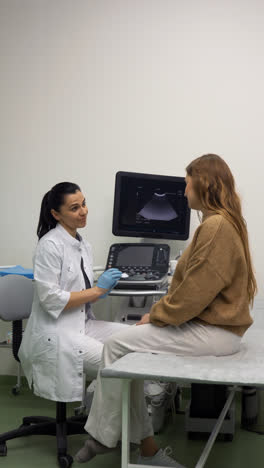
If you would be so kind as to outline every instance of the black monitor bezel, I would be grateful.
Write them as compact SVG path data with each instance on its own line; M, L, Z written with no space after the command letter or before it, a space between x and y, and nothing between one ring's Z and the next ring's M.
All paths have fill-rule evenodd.
M162 239L185 240L189 239L190 223L190 210L187 206L187 210L185 222L185 232L183 235L172 233L157 233L138 231L132 231L120 228L119 223L118 217L120 209L120 205L121 183L123 177L133 177L145 179L154 180L158 179L166 182L167 181L171 183L184 182L185 184L185 177L176 176L172 176L153 174L139 173L135 172L117 171L115 179L115 185L114 200L113 215L112 232L115 236L138 237L145 238Z

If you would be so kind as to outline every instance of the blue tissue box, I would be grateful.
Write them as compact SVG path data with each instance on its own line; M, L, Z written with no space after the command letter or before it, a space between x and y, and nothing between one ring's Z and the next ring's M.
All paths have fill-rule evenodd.
M19 265L17 265L17 266L0 269L0 277L3 276L11 274L16 275L21 275L26 277L30 279L33 279L33 269L26 269Z

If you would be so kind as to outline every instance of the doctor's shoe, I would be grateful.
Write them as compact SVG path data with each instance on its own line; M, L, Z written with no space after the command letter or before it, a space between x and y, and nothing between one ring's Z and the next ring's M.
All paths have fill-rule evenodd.
M169 408L171 408L173 416L175 414L176 410L174 402L177 391L177 384L173 383L168 383L152 381L144 381L144 391L149 415L151 416L154 433L158 433L163 428L166 414Z
M161 448L154 456L150 457L145 457L141 455L139 455L137 462L140 465L147 465L163 467L169 467L184 468L184 466L178 463L169 456L172 452L171 448L169 447L168 447L163 450Z
M99 442L91 437L85 441L84 445L77 453L74 458L74 460L80 463L84 463L90 460L96 456L97 455L106 453L114 450L117 448L110 448L103 445Z

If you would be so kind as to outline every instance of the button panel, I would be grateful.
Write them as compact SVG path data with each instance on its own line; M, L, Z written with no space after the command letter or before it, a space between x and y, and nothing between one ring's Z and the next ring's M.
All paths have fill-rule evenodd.
M126 278L122 277L122 281L141 280L139 281L150 280L157 280L164 276L164 273L159 272L158 270L154 270L149 267L137 266L139 267L133 266L125 266L119 265L118 268L122 273L126 273L128 275Z
M134 243L121 243L119 244L113 244L110 248L106 268L118 268L123 274L116 287L117 289L123 285L135 282L139 284L140 282L148 284L152 283L157 284L167 275L169 263L169 255L170 249L167 244Z

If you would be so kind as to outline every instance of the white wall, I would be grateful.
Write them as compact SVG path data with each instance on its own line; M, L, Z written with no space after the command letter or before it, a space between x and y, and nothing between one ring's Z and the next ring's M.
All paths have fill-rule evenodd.
M218 153L225 158L234 173L243 202L244 212L248 225L253 257L259 284L260 297L264 296L263 223L261 208L264 192L262 181L263 164L262 151L264 104L263 84L264 80L264 3L259 0L130 0L0 0L1 101L0 112L0 176L1 198L0 264L20 264L29 268L36 240L35 234L41 198L56 182L67 180L79 183L88 200L89 222L84 234L93 244L96 264L105 264L109 245L118 240L111 233L114 175L119 170L166 174L185 175L184 167L195 157L208 152ZM173 253L183 245L172 243ZM192 233L198 222L193 215Z

